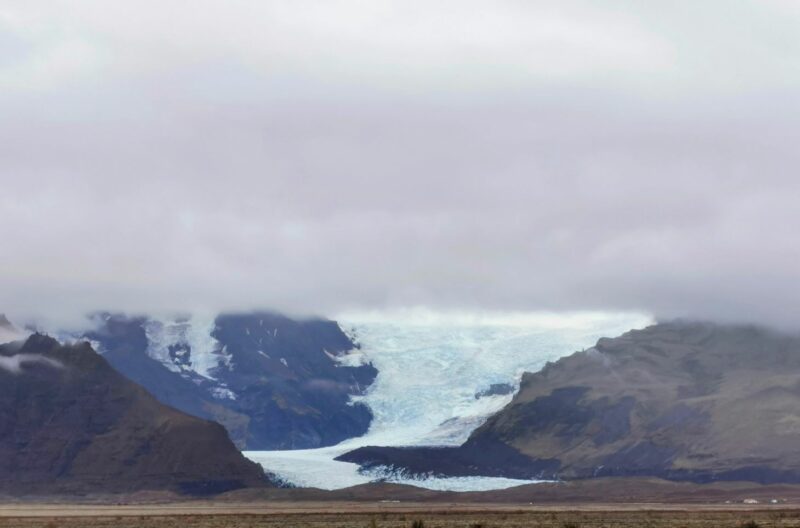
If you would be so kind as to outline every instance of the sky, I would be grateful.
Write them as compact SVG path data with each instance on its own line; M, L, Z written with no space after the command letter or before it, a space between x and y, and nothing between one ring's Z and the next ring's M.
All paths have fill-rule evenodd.
M295 313L332 315L349 309L386 310L415 305L444 310L632 310L670 317L747 321L795 328L800 307L800 180L797 176L800 111L800 3L793 0L619 1L452 0L358 1L0 0L0 312L33 314L71 314L91 310L220 310L270 308Z

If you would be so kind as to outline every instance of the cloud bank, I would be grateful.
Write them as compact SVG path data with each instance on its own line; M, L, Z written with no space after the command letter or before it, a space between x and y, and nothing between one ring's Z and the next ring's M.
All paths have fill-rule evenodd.
M775 0L688 2L567 1L319 2L247 1L35 2L11 0L0 5L0 294L5 311L20 313L72 313L96 309L154 310L274 308L293 312L331 314L350 309L382 309L414 305L454 309L523 310L642 310L664 317L683 316L795 325L800 303L800 248L794 231L800 223L797 133L800 122L800 10L795 2Z

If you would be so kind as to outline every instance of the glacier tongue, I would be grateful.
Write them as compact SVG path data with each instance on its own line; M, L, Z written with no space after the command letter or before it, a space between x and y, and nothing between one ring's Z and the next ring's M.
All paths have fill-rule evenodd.
M464 479L435 478L411 481L401 477L360 473L355 465L332 460L338 455L361 446L459 445L492 414L504 407L514 394L500 394L475 397L494 384L518 384L523 372L540 370L546 362L594 345L600 337L618 335L631 329L644 327L652 322L650 316L626 313L534 314L451 314L412 311L400 313L343 315L339 319L341 326L361 344L352 361L371 360L378 370L378 377L365 395L355 398L369 405L375 417L366 436L348 440L332 448L298 451L249 452L245 454L288 482L299 485L333 489L384 478L434 489L470 490L497 489L525 483L521 481L475 477Z

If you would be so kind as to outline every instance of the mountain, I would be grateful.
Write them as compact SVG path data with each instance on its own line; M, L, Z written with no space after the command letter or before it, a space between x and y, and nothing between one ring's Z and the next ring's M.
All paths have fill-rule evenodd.
M64 346L49 337L35 333L25 341L0 345L0 492L17 494L102 493L142 490L169 490L192 494L215 493L245 487L263 487L266 483L262 469L241 455L220 425L190 416L162 404L140 387L117 372L86 343Z
M294 449L327 446L366 433L373 416L366 405L351 402L351 396L362 394L375 378L377 371L371 364L362 364L356 346L333 321L319 319L297 320L273 313L222 314L214 318L189 317L165 320L152 317L133 317L117 314L101 314L95 317L95 329L73 336L90 340L115 369L144 387L162 402L190 414L222 423L238 447L251 450Z
M596 346L547 365L541 372L524 374L520 389L510 404L479 427L462 446L455 448L426 447L418 448L364 447L343 455L338 459L359 463L366 469L381 467L412 474L436 473L453 476L476 475L524 478L571 479L610 476L648 476L700 482L719 480L747 480L765 483L800 482L800 337L755 327L672 321L598 341Z

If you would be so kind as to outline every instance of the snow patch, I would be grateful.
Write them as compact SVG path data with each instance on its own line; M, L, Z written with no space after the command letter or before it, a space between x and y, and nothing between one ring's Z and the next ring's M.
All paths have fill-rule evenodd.
M221 366L229 366L231 359L227 351L212 335L215 328L215 320L213 316L193 316L187 319L151 319L145 325L145 331L149 342L147 354L173 372L195 374L215 381L214 371Z
M223 399L236 400L236 394L226 387L222 386L218 387L214 387L208 390L214 398L219 399Z

